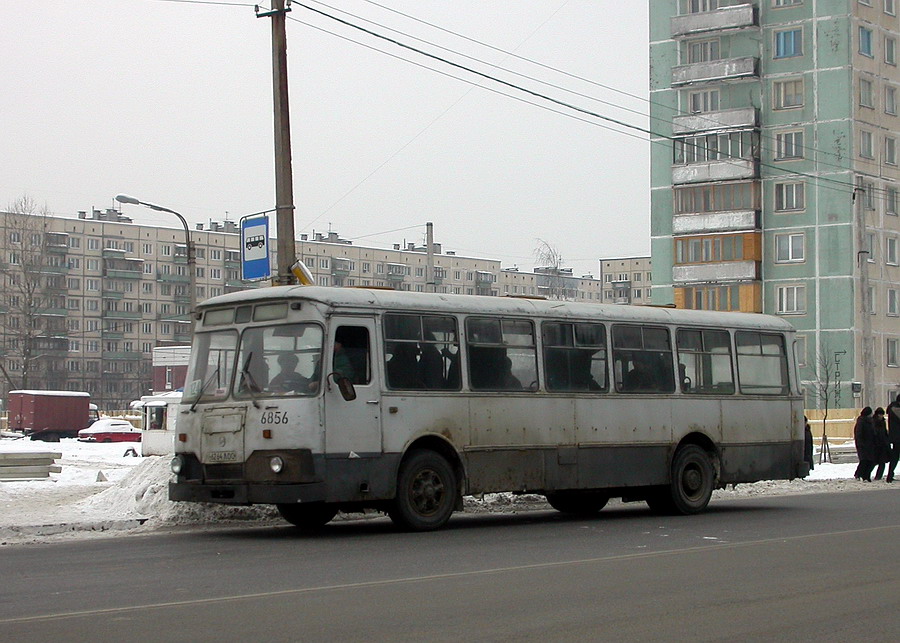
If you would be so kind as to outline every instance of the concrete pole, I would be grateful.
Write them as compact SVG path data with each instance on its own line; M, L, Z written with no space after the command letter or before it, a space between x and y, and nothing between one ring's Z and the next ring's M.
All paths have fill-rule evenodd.
M874 379L874 359L871 310L871 303L869 297L869 262L870 254L866 229L865 201L866 197L866 188L859 186L854 189L854 197L856 208L856 220L857 262L859 266L859 309L861 317L860 330L861 330L862 386L861 406L872 406L875 402Z
M266 16L272 19L273 94L276 209L277 252L277 274L273 280L274 284L285 285L293 283L291 267L296 260L294 221L294 201L293 197L290 128L285 24L287 11L284 0L272 0L272 11L256 14L260 17Z
M426 292L435 292L434 257L433 222L427 222L426 225L426 286Z

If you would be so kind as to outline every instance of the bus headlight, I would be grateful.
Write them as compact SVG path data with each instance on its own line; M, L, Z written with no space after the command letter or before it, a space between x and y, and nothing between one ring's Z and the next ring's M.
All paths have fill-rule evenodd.
M284 462L280 456L273 456L270 460L270 467L273 472L277 474L281 472L284 466Z
M176 455L172 460L170 464L171 471L178 476L182 470L184 463L182 456Z

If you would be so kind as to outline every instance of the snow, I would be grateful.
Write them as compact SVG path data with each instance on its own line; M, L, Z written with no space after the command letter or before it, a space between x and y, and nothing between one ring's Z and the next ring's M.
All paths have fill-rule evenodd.
M86 537L102 533L145 533L160 529L189 526L206 526L231 521L280 521L273 506L238 507L170 502L167 497L167 486L170 476L168 456L135 457L127 454L140 445L129 443L83 443L73 439L64 439L57 444L20 440L0 439L0 451L47 451L63 454L57 461L63 470L47 479L24 481L0 481L0 545L51 540L64 537ZM883 483L864 483L853 480L856 461L818 464L806 480L760 482L716 491L713 500L773 495L850 491L872 488L891 488ZM465 512L515 512L548 508L543 497L532 495L489 494L482 497L465 499ZM850 445L832 445L832 454L845 456Z

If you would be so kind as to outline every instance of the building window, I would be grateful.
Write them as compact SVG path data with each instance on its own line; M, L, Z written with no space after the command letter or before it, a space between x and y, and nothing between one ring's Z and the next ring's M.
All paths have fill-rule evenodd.
M804 335L796 335L796 354L798 366L802 367L807 365L807 337Z
M674 142L674 164L690 164L752 157L755 144L755 138L752 132L747 131L697 136L679 139Z
M776 160L798 159L803 158L803 130L796 130L794 131L779 132L776 136Z
M884 0L884 12L890 15L896 15L895 0Z
M804 209L805 205L805 184L801 182L788 182L784 183L775 183L775 211L791 211Z
M898 339L892 338L888 338L886 341L886 351L887 365L893 367L898 367Z
M781 263L800 262L804 260L804 233L793 233L789 234L775 234L776 258L776 263Z
M777 311L780 314L802 314L806 312L806 297L804 285L792 285L790 286L780 286L776 287Z
M793 80L777 81L774 84L775 109L787 109L801 107L804 101L804 85L802 79Z
M858 31L859 33L859 54L869 57L873 57L872 34L872 30L862 26L860 26Z
M900 315L900 304L898 304L898 290L894 289L888 289L887 314L890 316L896 316Z
M887 264L894 265L898 265L897 237L891 236L886 237L885 260Z
M886 214L890 215L897 216L898 192L896 187L891 186L886 188L885 204Z
M690 13L690 14L714 11L718 8L720 3L719 0L687 0L686 2L685 13Z
M788 30L775 32L775 58L781 58L798 56L802 55L802 29L796 28Z
M873 136L872 132L865 130L861 130L860 135L860 151L859 153L862 158L874 159L874 155Z
M885 113L892 115L896 115L897 109L896 88L892 86L885 86L885 104L884 109Z
M718 39L690 41L685 43L684 55L686 64L691 64L708 62L720 59L720 43Z
M675 189L675 206L676 214L686 214L712 212L720 212L754 210L759 209L758 184L743 182L739 183L727 182L725 183L677 187Z
M896 65L896 38L886 36L884 42L884 55L885 63L892 65Z
M693 114L711 112L720 110L720 94L718 89L705 89L707 90L692 91L687 94L686 103L687 101L687 111Z
M773 0L773 6L778 7L794 6L802 4L802 0Z
M874 108L874 96L873 85L870 80L861 78L859 82L859 102L862 107Z

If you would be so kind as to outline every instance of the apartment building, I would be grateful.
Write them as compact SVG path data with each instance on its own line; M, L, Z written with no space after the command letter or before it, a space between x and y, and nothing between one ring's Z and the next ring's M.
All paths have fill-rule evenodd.
M829 380L830 406L883 405L900 390L900 322L898 243L898 92L897 46L900 30L895 0L655 0L650 4L651 122L653 130L651 160L651 237L654 303L670 303L686 308L762 312L784 316L799 330L797 350L810 408L822 404L814 389Z
M602 284L602 302L607 303L641 305L649 305L651 301L652 279L652 261L650 257L624 257L600 259L600 280Z
M14 388L86 390L102 408L121 408L156 387L152 367L154 349L190 343L190 279L184 229L139 224L113 209L79 212L77 218L0 212L0 394ZM310 269L317 284L325 286L374 287L424 292L431 288L426 282L427 250L414 244L397 244L388 249L357 246L332 232L301 237L296 243L296 254ZM599 280L565 277L564 289L554 289L558 282L540 274L502 270L497 260L461 256L434 245L434 290L441 293L497 296L512 294L599 301ZM196 257L196 300L267 284L242 282L239 226L233 221L200 224L189 233Z

